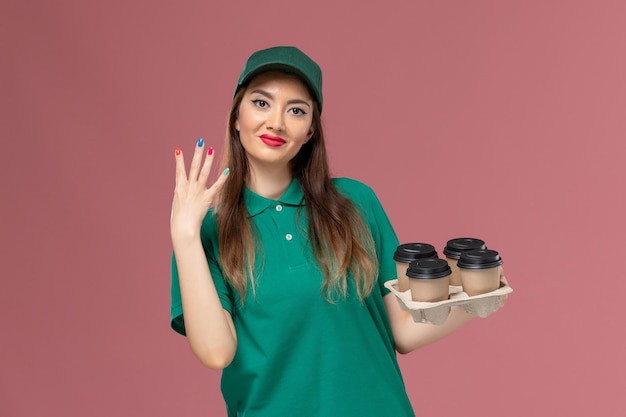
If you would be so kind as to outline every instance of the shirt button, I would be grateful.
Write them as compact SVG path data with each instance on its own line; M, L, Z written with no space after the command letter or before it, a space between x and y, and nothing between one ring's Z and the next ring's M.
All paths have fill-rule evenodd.
M275 209L279 212L282 211L283 208L282 205L277 205Z
M292 240L293 237L292 234L286 234L285 238L289 241Z

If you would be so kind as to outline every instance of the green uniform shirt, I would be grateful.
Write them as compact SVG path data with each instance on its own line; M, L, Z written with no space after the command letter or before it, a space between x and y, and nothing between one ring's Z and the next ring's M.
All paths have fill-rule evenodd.
M376 247L380 268L378 284L366 300L359 302L354 285L350 286L347 299L341 299L333 304L325 300L321 292L323 277L314 258L307 236L306 213L299 181L294 180L280 199L274 200L267 199L245 189L245 203L256 228L262 248L257 251L257 264L263 266L257 280L256 298L249 289L244 306L240 305L238 295L223 278L219 259L217 226L211 210L207 215L201 228L201 237L213 279L223 307L231 313L238 336L237 352L231 364L223 370L221 386L229 417L337 416L346 417L397 417L414 416L404 385L396 358L393 337L382 297L389 292L382 283L397 277L393 255L398 243L396 235L380 203L371 188L354 180L343 178L333 180L339 191L352 200L364 217L372 232ZM172 267L171 327L184 335L184 320L175 260Z

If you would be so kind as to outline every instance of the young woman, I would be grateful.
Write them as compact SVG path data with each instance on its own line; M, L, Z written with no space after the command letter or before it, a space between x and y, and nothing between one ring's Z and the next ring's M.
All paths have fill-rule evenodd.
M382 284L397 277L393 255L399 241L378 199L369 187L352 179L330 179L322 127L320 119L323 103L321 70L317 64L295 47L275 47L255 52L248 60L239 79L230 112L221 175L208 189L207 184L214 156L212 148L206 149L202 139L197 143L187 175L181 149L176 150L176 186L171 219L171 234L173 246L171 324L174 330L187 336L192 351L208 368L223 369L221 388L229 416L262 417L293 416L392 417L413 416L396 358L396 352L407 353L452 333L473 318L455 307L444 325L417 324Z

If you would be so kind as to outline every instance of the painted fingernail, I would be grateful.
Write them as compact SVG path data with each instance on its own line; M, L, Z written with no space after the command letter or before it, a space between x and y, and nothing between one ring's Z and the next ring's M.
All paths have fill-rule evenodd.
M211 147L209 147L207 153L208 155L212 155L213 153L213 148Z
M202 147L204 143L203 138L200 138L197 143L198 148L199 147Z
M228 168L226 168L223 173L223 175L228 175L230 171L230 169Z
M178 146L175 150L176 157L177 155L178 157L181 153L181 150Z

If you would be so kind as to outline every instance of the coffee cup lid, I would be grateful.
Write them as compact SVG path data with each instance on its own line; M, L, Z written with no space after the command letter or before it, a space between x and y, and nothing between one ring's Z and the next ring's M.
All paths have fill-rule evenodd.
M464 251L475 249L486 249L485 243L483 240L475 238L456 238L448 241L446 246L444 247L443 252L446 256L452 259L459 259L460 255Z
M426 258L437 258L438 256L434 246L430 244L426 243L406 243L398 246L395 252L393 257L395 261L406 263L416 260Z
M471 269L486 269L496 267L502 265L502 260L498 252L494 250L484 249L476 249L462 252L459 260L457 264L458 268Z
M410 262L406 274L409 278L424 279L433 279L445 277L451 274L451 269L446 260L438 258L425 258L419 260Z

